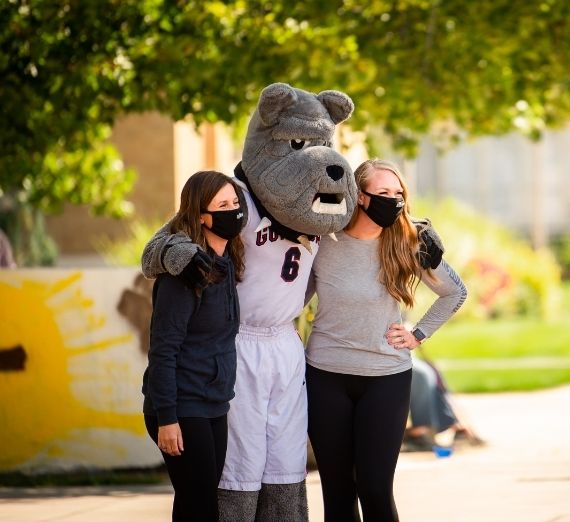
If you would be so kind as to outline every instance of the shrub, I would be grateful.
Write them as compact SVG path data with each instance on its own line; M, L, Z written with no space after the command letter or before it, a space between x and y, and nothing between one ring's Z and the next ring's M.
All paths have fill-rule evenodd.
M35 208L23 199L13 195L0 194L0 227L6 234L10 240L16 264L20 267L53 266L57 260L58 250L53 238L46 231L44 215L39 209Z
M554 238L551 243L551 247L558 262L561 266L562 270L562 277L567 280L570 279L570 233L565 233L567 234L562 234Z

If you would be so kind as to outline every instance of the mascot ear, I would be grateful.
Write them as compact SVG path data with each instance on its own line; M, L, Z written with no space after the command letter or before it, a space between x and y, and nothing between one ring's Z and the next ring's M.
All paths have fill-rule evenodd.
M297 100L297 95L292 87L284 83L275 83L265 87L261 93L258 105L258 111L263 123L268 126L272 126L277 123L280 114L294 104Z
M351 99L346 95L338 91L328 90L318 94L317 98L326 108L333 122L337 124L349 118L354 110L354 105Z

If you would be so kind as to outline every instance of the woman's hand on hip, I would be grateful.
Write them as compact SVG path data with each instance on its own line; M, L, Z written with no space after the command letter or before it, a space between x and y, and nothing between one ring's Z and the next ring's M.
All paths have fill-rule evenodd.
M178 423L160 426L158 432L158 442L157 444L160 450L172 456L180 456L183 451L184 451L182 435L180 427Z
M396 323L392 323L389 328L386 334L387 342L396 349L413 349L420 345L420 343L409 330L407 330L403 324Z

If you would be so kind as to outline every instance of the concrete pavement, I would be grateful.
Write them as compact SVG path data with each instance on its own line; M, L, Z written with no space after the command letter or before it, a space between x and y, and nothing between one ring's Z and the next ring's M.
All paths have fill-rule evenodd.
M488 443L482 448L459 447L450 458L439 459L430 453L401 453L396 477L395 492L401 520L405 522L570 522L570 385L554 389L536 392L455 396L455 402L464 419L470 422ZM150 522L170 520L171 489L168 485L154 486L124 486L69 488L38 488L32 489L0 488L0 522ZM312 472L307 478L311 522L323 521L318 473Z

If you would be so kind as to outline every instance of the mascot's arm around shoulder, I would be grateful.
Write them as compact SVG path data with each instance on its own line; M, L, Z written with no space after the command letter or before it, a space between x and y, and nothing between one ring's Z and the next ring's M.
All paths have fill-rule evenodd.
M430 220L426 218L422 219L413 218L412 221L416 227L420 244L418 255L421 267L424 269L434 269L438 267L442 259L443 254L445 251L441 238L433 228Z
M159 274L167 272L173 275L179 275L191 287L204 288L207 283L207 278L214 261L197 245L193 243L191 238L182 232L171 234L168 223L158 230L145 247L142 256L142 270L145 277L150 278L156 278Z

